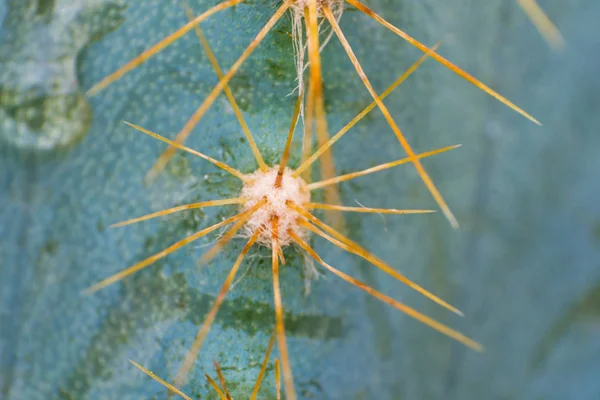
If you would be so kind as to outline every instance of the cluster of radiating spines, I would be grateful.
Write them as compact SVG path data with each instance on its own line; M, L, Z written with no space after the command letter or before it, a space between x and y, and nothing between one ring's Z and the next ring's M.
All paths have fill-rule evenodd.
M221 400L233 400L233 399L227 388L227 382L217 361L213 362L219 383L209 375L205 374L207 381L218 395ZM275 340L275 333L270 338L267 348L260 370L254 385L253 390L249 397L249 400L256 400L269 362L270 356ZM174 385L164 380L134 361L130 360L132 364L169 390L169 393L173 393L178 395L187 400L193 400ZM276 399L280 400L281 396L280 364L277 357L274 362L275 388Z
M478 343L401 303L381 293L328 264L311 248L306 239L312 234L319 236L339 247L363 258L390 275L455 313L462 314L456 308L412 282L375 256L311 213L315 209L334 211L399 214L431 212L431 210L403 210L340 206L336 190L332 190L324 203L310 202L310 193L315 190L334 188L339 183L406 163L413 163L438 204L453 225L457 224L451 212L420 163L420 159L458 147L451 146L420 154L415 154L382 101L423 62L426 57L430 56L478 87L536 123L535 119L506 99L436 53L437 46L429 48L386 21L357 0L346 1L426 53L382 94L377 95L355 56L338 23L341 13L340 1L322 0L286 1L274 14L240 57L224 75L198 25L212 14L244 1L231 0L221 3L195 18L188 9L190 22L152 47L92 88L90 94L96 93L164 48L190 30L195 29L220 81L173 141L139 126L127 123L132 127L168 144L168 148L149 173L148 178L152 178L161 171L177 149L191 153L210 162L241 180L244 188L242 193L268 174L274 177L271 190L281 194L275 198L267 195L250 198L246 195L233 198L207 201L179 206L122 222L114 225L122 226L190 209L239 203L241 212L175 243L158 253L90 287L88 293L96 291L146 267L189 243L225 226L233 225L202 258L203 263L209 261L242 229L249 238L226 279L192 346L174 380L176 386L182 385L197 356L207 334L245 256L257 241L272 248L273 287L276 316L276 331L288 398L295 399L295 394L283 323L283 309L279 286L279 263L285 263L282 246L293 243L334 274L416 319L474 349L482 349ZM271 168L265 163L228 85L229 81L270 30L289 8L296 18L299 12L304 22L310 70L308 88L301 88L280 164ZM325 20L329 22L333 33L338 37L363 82L375 100L330 139L325 120L320 59L319 27ZM225 92L241 125L259 167L253 174L245 174L226 164L182 144L221 91ZM348 174L336 176L330 147L346 133L368 113L376 107L380 108L409 157ZM301 165L293 171L287 168L290 146L298 117L304 109L305 127ZM286 180L308 193L308 200L298 201L298 197L289 195ZM321 160L322 180L311 182L311 167L316 160ZM317 135L318 150L312 154L312 136L313 124ZM303 57L305 45L301 47Z
M398 302L331 266L321 259L305 240L309 233L317 234L336 245L369 261L382 270L450 310L460 314L455 308L404 277L384 262L330 226L315 217L309 210L318 209L342 211L399 214L426 212L431 210L405 210L347 207L337 205L306 202L300 204L284 198L285 210L278 215L263 214L262 224L252 234L235 263L197 335L174 381L177 386L182 385L188 372L192 367L206 336L246 254L260 237L271 237L274 297L276 313L276 329L288 398L295 398L291 369L288 355L283 322L283 309L279 286L279 261L284 262L281 242L293 242L332 273L439 331L475 349L481 349L480 345L465 336ZM251 207L247 205L249 199L242 197L208 201L180 206L115 224L121 226L189 209L230 204L241 204L242 212L177 242L160 252L120 272L89 288L87 292L92 292L117 281L136 271L140 270L191 242L198 239L215 230L228 225L234 224L202 258L202 262L207 262L223 248L240 229L256 223L257 215L272 205L272 199L266 198L253 198ZM344 181L413 161L410 157L379 165L365 170L324 179L317 182L302 179L300 175L308 171L313 163L324 156L331 146L372 110L395 88L410 75L427 56L434 54L435 48L430 50L408 70L403 74L383 93L375 97L375 101L324 144L313 154L303 151L302 163L297 169L286 174L286 166L289 159L289 150L302 102L302 95L298 99L287 140L272 189L286 190L282 185L285 176L302 181L298 184L309 192L333 186ZM172 146L203 158L240 179L246 188L254 183L253 176L260 172L271 174L273 169L266 165L239 110L226 84L222 86L231 102L259 166L259 170L251 175L245 174L228 165L136 125L129 125ZM322 100L319 61L313 62L319 47L313 45L311 64L311 78L306 102ZM223 76L205 38L198 29L199 36L218 75ZM418 159L449 150L458 146L451 146L418 155ZM295 224L284 227L280 225L283 219L290 220L290 214Z
M264 172L261 168L250 174L245 174L229 165L137 125L126 123L131 127L179 149L202 158L241 180L243 186L241 192L242 196L183 205L124 221L113 226L123 226L185 210L221 205L240 204L239 213L189 236L124 270L90 287L87 292L92 293L152 264L182 247L222 227L231 226L202 257L201 261L205 263L212 259L238 232L245 232L249 239L239 255L219 292L173 382L177 387L181 387L197 356L206 337L246 255L257 241L271 247L273 286L277 336L287 397L294 400L295 394L285 335L282 302L279 283L279 264L285 262L282 249L286 244L294 244L333 274L438 331L472 348L480 350L480 345L462 334L387 296L325 262L306 241L313 234L325 239L335 245L368 261L386 273L444 307L460 315L460 311L443 300L411 281L379 258L315 216L312 211L316 209L369 213L404 214L427 213L433 210L406 210L343 206L310 201L310 193L323 188L410 162L409 157L381 164L367 169L312 182L304 180L301 176L319 157L366 115L377 106L377 102L373 102L328 140L326 144L302 161L299 167L293 171L287 166L290 155L290 148L303 98L299 97L295 107L280 164L272 167L264 165ZM380 101L388 95L415 70L432 52L423 56L397 79L387 90L376 97ZM454 145L415 155L419 159L444 152L459 146ZM272 185L263 186L264 194L255 187L268 176L272 177ZM253 140L248 140L255 153L259 166L261 157ZM244 126L243 117L239 113L240 123Z
M177 149L176 143L181 145L189 135L221 92L226 90L228 83L281 17L290 9L294 21L304 20L307 46L295 44L295 60L304 59L304 51L306 46L310 68L308 88L306 95L305 128L303 143L303 153L306 157L312 149L313 124L315 126L318 148L324 148L320 158L322 172L321 177L332 178L336 173L330 149L325 144L329 142L325 118L321 72L319 34L319 20L328 22L333 32L339 39L362 81L386 119L403 148L439 207L454 228L458 227L458 223L443 197L436 187L380 97L376 93L341 29L338 21L341 16L342 4L341 0L284 0L282 4L272 16L226 73L220 75L219 82L193 114L175 138L173 144L162 154L146 176L147 180L151 180L161 172ZM477 79L403 31L387 21L358 0L345 0L348 4L359 10L399 36L463 78L530 120L539 124L535 118ZM136 57L92 87L88 93L92 96L141 64L214 14L243 2L245 0L227 0L213 7L201 14ZM331 204L339 204L339 195L334 185L325 189L325 199ZM302 26L294 30L295 38L302 37ZM310 180L310 170L304 169L304 180ZM258 157L260 169L266 168L264 162ZM303 61L299 71L300 77L304 69ZM334 223L339 227L342 223Z
M565 46L565 42L559 30L558 29L539 5L536 0L517 0L518 3L530 19L540 33L551 46L556 50L562 50Z

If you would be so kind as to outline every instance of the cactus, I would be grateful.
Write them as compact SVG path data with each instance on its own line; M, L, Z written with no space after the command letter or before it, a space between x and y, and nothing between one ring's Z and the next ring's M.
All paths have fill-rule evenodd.
M345 216L346 234L399 271L464 311L465 319L457 319L365 262L315 237L309 243L324 260L382 292L485 343L486 353L474 353L334 278L313 280L306 296L305 257L300 250L286 250L280 276L287 339L297 398L531 398L559 393L575 399L577 385L593 395L600 393L592 378L564 372L564 363L582 363L592 371L598 362L585 357L599 340L585 335L585 326L598 317L595 255L599 228L597 135L590 134L599 125L594 94L598 91L594 11L599 6L582 0L566 5L548 1L541 4L570 44L561 55L553 53L516 4L498 0L468 4L427 0L370 2L371 9L429 46L442 41L436 50L545 122L543 128L529 123L428 59L384 103L417 154L459 142L463 147L421 161L462 226L455 232L440 214L400 216L352 213ZM236 212L240 205L194 209L118 229L107 229L111 224L179 205L237 197L241 188L238 178L179 150L151 184L142 179L166 147L120 122L124 120L172 139L219 81L207 55L192 32L90 99L84 93L101 79L188 20L178 1L0 1L0 186L0 397L10 399L130 399L166 397L166 391L150 382L126 361L131 358L171 383L244 243L234 239L206 266L199 260L219 235L208 236L116 284L85 297L81 290ZM250 251L231 292L225 300L182 391L193 398L216 395L204 376L218 359L233 399L247 398L252 391L274 323L270 248ZM292 17L286 13L228 84L267 166L279 164L296 101L298 69L292 38ZM346 7L339 24L378 94L424 54L351 7ZM438 206L409 164L339 184L341 204L354 207L432 209ZM184 145L250 174L256 170L256 159L225 95L219 96ZM334 36L321 55L326 123L332 134L373 101ZM202 30L225 72L280 5L281 1L245 2L203 21ZM333 147L336 172L344 174L405 157L387 121L374 109ZM301 165L301 139L292 140L290 167ZM263 398L275 398L274 379L263 382ZM196 14L217 4L188 0ZM28 70L41 74L30 88ZM27 39L16 47L16 36Z

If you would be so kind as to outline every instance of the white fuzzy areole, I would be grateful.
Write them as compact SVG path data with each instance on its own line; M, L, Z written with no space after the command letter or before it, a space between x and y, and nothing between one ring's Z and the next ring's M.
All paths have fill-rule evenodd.
M257 229L264 227L263 231L258 238L257 242L271 248L272 232L271 217L278 216L278 235L280 246L289 245L292 239L287 232L290 229L303 239L307 239L309 235L308 231L300 226L297 221L299 214L285 205L288 200L299 206L310 201L310 193L304 180L299 177L295 179L292 175L293 171L286 167L284 171L281 186L276 188L275 183L279 166L275 165L265 172L258 170L248 175L249 181L245 183L239 196L245 200L241 210L246 210L252 207L259 201L266 197L268 202L254 213L244 226L243 230L247 236L251 236Z

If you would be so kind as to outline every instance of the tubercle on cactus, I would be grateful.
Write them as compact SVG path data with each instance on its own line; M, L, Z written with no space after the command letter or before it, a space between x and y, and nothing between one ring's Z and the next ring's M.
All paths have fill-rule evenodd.
M328 142L327 126L324 115L322 83L319 52L319 27L318 18L326 19L334 30L366 87L375 100L405 151L416 168L421 178L448 220L454 228L458 228L458 222L441 194L436 187L384 104L377 100L377 96L354 54L338 23L343 9L341 0L285 0L251 42L231 68L221 77L219 82L176 136L174 142L178 144L183 143L221 92L226 90L228 83L281 17L290 9L293 14L293 21L304 19L308 44L308 54L310 69L310 79L308 88L305 121L303 160L308 156L312 148L312 130L315 123L319 148ZM346 0L346 2L396 34L469 82L536 124L541 125L534 117L471 75L440 55L433 49L423 44L389 22L358 0ZM229 0L212 7L154 45L95 85L87 92L91 95L96 94L191 30L213 14L243 2L245 0ZM302 35L301 24L296 24L293 35L296 49L294 56L297 64L301 89L303 89L301 77L304 70L304 45L300 39ZM152 181L164 168L177 149L173 143L159 158L146 176L146 181ZM332 154L327 149L321 158L322 177L331 178L336 174ZM326 201L339 205L339 194L334 187L327 187L325 194ZM343 229L343 220L336 213L332 219L336 227ZM307 169L303 178L308 181L310 173Z
M382 95L376 95L375 101L336 134L323 146L301 164L302 170L293 171L287 165L289 158L290 148L303 98L299 96L293 114L286 142L279 165L258 169L250 174L245 174L226 164L144 128L128 122L129 126L179 149L204 159L241 180L243 185L239 196L229 199L215 200L176 207L125 221L115 225L123 226L192 208L215 206L226 204L240 204L240 212L235 215L179 241L142 261L90 287L86 293L92 293L146 267L191 242L221 227L232 225L200 260L205 263L211 260L240 231L244 231L249 238L228 275L214 303L204 321L174 380L175 386L181 386L192 367L209 330L246 254L255 243L271 248L272 259L273 292L275 307L277 337L287 398L296 399L285 334L282 301L279 284L279 265L285 263L283 248L291 244L296 245L326 269L342 279L438 331L476 350L482 350L482 346L458 332L381 293L325 262L306 242L312 233L329 241L333 244L368 261L386 273L442 306L460 315L460 311L399 273L386 263L311 213L313 209L371 213L405 214L428 213L433 210L406 210L353 207L312 202L309 195L312 191L412 161L410 157L383 164L364 170L316 182L304 181L301 174L317 161L323 153L324 148L329 148L375 107L378 103L411 74L430 54L423 56L394 82ZM450 150L459 146L449 146L444 148L413 156L419 159Z

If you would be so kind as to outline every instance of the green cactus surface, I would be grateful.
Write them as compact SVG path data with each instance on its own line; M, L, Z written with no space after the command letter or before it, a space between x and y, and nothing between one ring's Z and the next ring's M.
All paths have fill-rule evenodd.
M566 39L564 51L554 52L514 1L371 0L366 3L391 22L429 46L441 41L439 52L535 116L544 126L536 126L430 58L384 102L417 153L455 144L463 147L422 160L462 226L455 232L441 212L419 215L346 214L348 235L413 280L462 309L464 318L451 314L368 263L314 237L310 243L328 263L482 343L486 352L477 353L386 305L324 271L306 295L301 251L286 247L281 279L287 339L299 399L600 399L600 156L600 66L597 0L539 1ZM133 360L171 382L244 242L236 238L207 266L198 260L218 238L217 231L115 284L90 295L81 294L89 286L236 212L236 205L188 211L120 228L108 228L112 223L182 204L238 196L240 181L191 154L179 151L155 183L144 184L144 176L167 145L122 124L126 120L172 139L219 80L193 31L92 98L85 93L92 85L189 20L179 0L0 0L0 399L164 399L167 391L127 361ZM254 247L247 257L182 390L194 399L218 399L203 375L213 373L213 360L219 361L234 400L249 398L275 323L270 250ZM295 105L296 74L290 19L287 13L229 83L267 164L278 164ZM339 22L376 90L381 92L423 53L349 5ZM436 209L436 204L411 164L340 184L341 201L348 206ZM201 25L223 69L227 70L281 3L277 0L249 0L209 18ZM258 167L227 99L221 94L185 143L248 174ZM330 133L337 131L372 101L335 36L322 52L325 106ZM332 148L338 172L347 173L406 156L381 113L375 109ZM276 399L273 363L269 364L259 399ZM301 128L297 129L290 166L298 167L301 145ZM197 15L218 1L187 0Z

